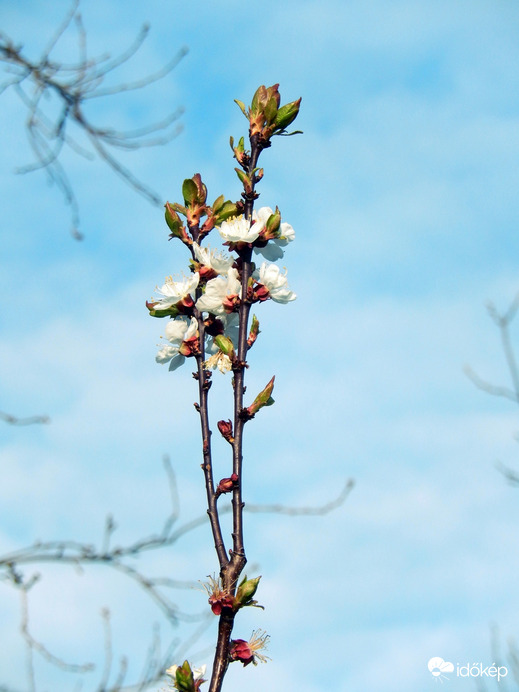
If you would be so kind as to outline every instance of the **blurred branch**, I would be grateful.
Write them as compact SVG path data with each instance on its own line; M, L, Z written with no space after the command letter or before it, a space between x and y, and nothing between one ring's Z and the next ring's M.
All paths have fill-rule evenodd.
M59 668L66 671L78 673L86 672L94 669L94 664L90 663L82 664L72 664L67 662L51 653L42 643L35 639L29 631L29 621L28 592L34 583L30 583L24 584L20 584L19 587L21 598L21 620L20 629L28 649L28 667L31 689L35 689L34 672L32 662L33 654L34 650L50 663Z
M333 511L339 507L344 503L354 486L354 479L349 479L336 499L319 506L311 507L288 507L280 504L250 505L245 505L245 510L254 513L272 513L283 514L291 516L323 516Z
M501 314L493 303L489 302L486 307L491 318L499 330L502 348L510 378L512 383L512 387L495 385L482 378L467 365L464 369L465 373L477 388L488 394L510 400L519 405L519 369L510 334L510 327L519 309L519 292L505 312ZM503 464L497 463L497 468L507 479L511 484L519 485L519 474Z
M28 591L41 579L38 572L26 577L20 568L24 566L50 563L71 564L81 571L84 566L95 564L107 566L123 574L146 592L171 625L175 626L180 622L200 622L192 634L182 642L177 638L173 639L165 652L161 654L158 629L154 634L139 682L132 684L124 684L128 669L127 661L124 657L119 661L115 683L109 684L114 664L109 610L105 608L101 613L104 630L104 663L97 692L141 692L159 683L173 656L183 658L191 647L196 643L214 620L211 612L205 609L201 614L183 613L169 598L164 589L187 589L200 587L198 582L179 580L168 577L149 577L127 561L150 551L170 547L186 534L208 523L206 513L175 528L179 515L179 505L176 479L169 459L166 455L163 460L168 482L171 505L170 511L158 532L124 545L111 545L117 526L111 514L107 517L99 547L79 541L38 541L29 546L0 556L0 581L4 581L20 591L22 599L21 632L27 647L27 672L30 692L37 692L33 663L34 652L38 654L51 664L65 671L82 674L93 671L93 663L68 663L50 652L46 646L31 635L29 629ZM349 480L336 498L321 505L313 506L290 507L282 504L246 505L245 511L301 516L324 515L335 510L344 503L354 485L353 480ZM221 514L229 514L231 505L221 507ZM0 685L0 692L14 692L14 690Z
M511 689L508 685L514 685L513 689L517 690L519 685L519 651L513 638L507 639L507 650L503 655L501 640L498 627L494 625L491 628L491 651L492 665L499 668L504 667L507 671L506 675L500 678L494 677L494 681L497 688L503 692L507 692ZM487 692L488 688L482 677L476 680L479 692Z
M39 415L22 418L0 411L0 420L2 420L9 424L14 425L22 426L36 424L46 424L50 423L50 418L45 415Z
M18 45L4 33L0 31L0 60L9 76L0 86L0 95L9 88L14 90L27 111L26 125L28 140L35 156L35 162L18 170L19 174L44 169L52 182L57 185L71 211L72 233L76 239L81 239L78 201L68 175L59 159L64 147L68 147L76 153L91 161L97 156L131 187L153 204L161 204L161 198L137 177L114 156L113 151L119 149L129 150L162 145L172 140L181 130L178 120L184 110L179 108L158 121L132 130L120 130L96 124L87 114L85 108L88 101L142 89L166 77L187 53L187 48L182 47L173 58L157 71L134 81L109 87L102 86L105 78L136 55L148 34L149 26L143 26L133 43L118 56L103 55L93 58L88 57L86 32L78 9L80 0L76 0L53 38L38 59L32 60L27 56L22 45ZM72 24L76 27L78 58L76 62L69 64L54 61L51 57L52 52ZM86 137L88 148L83 147L67 130L71 123Z

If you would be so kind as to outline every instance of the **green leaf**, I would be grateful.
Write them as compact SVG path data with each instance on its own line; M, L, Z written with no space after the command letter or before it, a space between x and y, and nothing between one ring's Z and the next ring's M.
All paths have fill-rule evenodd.
M275 119L275 123L278 129L283 130L293 122L297 116L299 112L300 107L301 99L287 104L281 107L277 112Z
M225 203L225 199L223 194L222 193L215 201L212 206L214 216L215 214L215 217L224 205Z
M237 216L238 212L236 204L230 201L226 201L221 208L216 216L217 223L220 223L232 217Z
M196 200L198 196L198 188L195 182L191 179L185 179L182 186L182 192L185 203L188 206Z
M234 100L242 112L247 118L248 116L246 110L245 104L241 101L236 99Z
M248 183L250 186L250 180L249 178L244 172L237 168L235 168L235 170L239 179L242 184Z
M248 408L249 414L254 415L262 408L266 406L270 406L275 402L271 395L274 387L274 382L275 378L274 375L266 386L256 397L253 402Z
M278 112L277 104L276 99L273 97L268 100L264 113L267 123L270 124L277 120L276 116Z

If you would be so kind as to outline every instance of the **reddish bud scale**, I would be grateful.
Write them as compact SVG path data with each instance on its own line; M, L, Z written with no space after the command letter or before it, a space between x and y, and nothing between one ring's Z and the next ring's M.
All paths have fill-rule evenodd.
M200 354L200 341L198 336L194 336L189 339L182 342L179 348L179 353L186 357L195 356Z
M217 272L212 268L202 264L198 262L193 262L193 267L194 271L199 273L201 283L202 282L206 282L218 276Z
M234 472L229 478L225 478L221 479L217 487L217 493L222 494L227 493L231 491L235 488L238 481L238 476Z
M253 292L253 296L252 300L255 302L259 301L260 302L264 302L270 298L270 293L268 289L262 284L258 284Z
M234 441L233 434L233 428L231 420L226 421L220 420L217 424L219 430L224 439L232 443Z
M222 305L226 312L230 314L237 311L240 305L241 301L237 294L236 294L226 296L222 302Z

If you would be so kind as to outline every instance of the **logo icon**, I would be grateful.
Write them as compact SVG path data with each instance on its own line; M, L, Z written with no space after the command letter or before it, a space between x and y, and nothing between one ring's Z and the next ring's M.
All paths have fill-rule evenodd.
M448 679L445 673L450 673L454 671L454 666L452 662L446 662L443 658L439 657L434 657L429 660L428 665L428 669L435 678L441 682L443 682L443 679Z

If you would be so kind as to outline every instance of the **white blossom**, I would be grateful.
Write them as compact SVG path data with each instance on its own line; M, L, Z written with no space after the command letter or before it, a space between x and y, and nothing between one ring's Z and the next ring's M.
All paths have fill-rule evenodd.
M166 337L171 343L180 345L182 341L186 341L195 336L198 326L197 320L193 317L189 318L186 316L181 316L174 319L170 319L167 323L165 329L165 333Z
M230 358L220 350L209 357L204 363L204 367L208 369L214 369L218 368L222 374L231 370L232 366L232 362Z
M219 251L205 247L200 247L197 243L193 243L192 247L194 251L197 261L209 268L214 270L218 275L226 275L236 258L230 257Z
M241 242L246 243L253 243L258 237L265 224L258 220L257 222L252 224L250 220L246 220L244 216L240 215L223 222L218 229L221 236L224 242L237 243Z
M268 289L271 299L279 303L287 303L296 299L296 294L288 288L287 283L286 270L283 274L277 265L264 262L259 269L254 272L253 276L257 281Z
M168 309L180 302L189 295L193 297L199 282L199 273L197 272L192 275L180 281L174 281L172 277L166 277L165 282L161 288L156 291L163 296L154 306L154 310L163 310Z
M273 261L280 259L284 256L284 252L282 248L295 239L295 232L291 225L285 222L281 222L279 232L280 234L278 238L272 239L263 247L255 247L254 252L263 256L266 260ZM265 226L269 217L275 212L269 207L263 207L253 213L253 218Z
M190 339L196 335L198 324L195 318L189 318L185 316L181 316L174 319L170 319L166 325L165 330L165 335L170 343L163 346L156 355L156 362L163 364L170 362L169 370L173 371L182 365L186 357L179 353L182 342Z
M238 275L238 271L234 268L230 268L227 273L227 276L219 276L207 282L204 294L196 301L196 306L199 311L205 311L220 316L226 314L223 306L223 302L226 296L241 295L241 284Z

